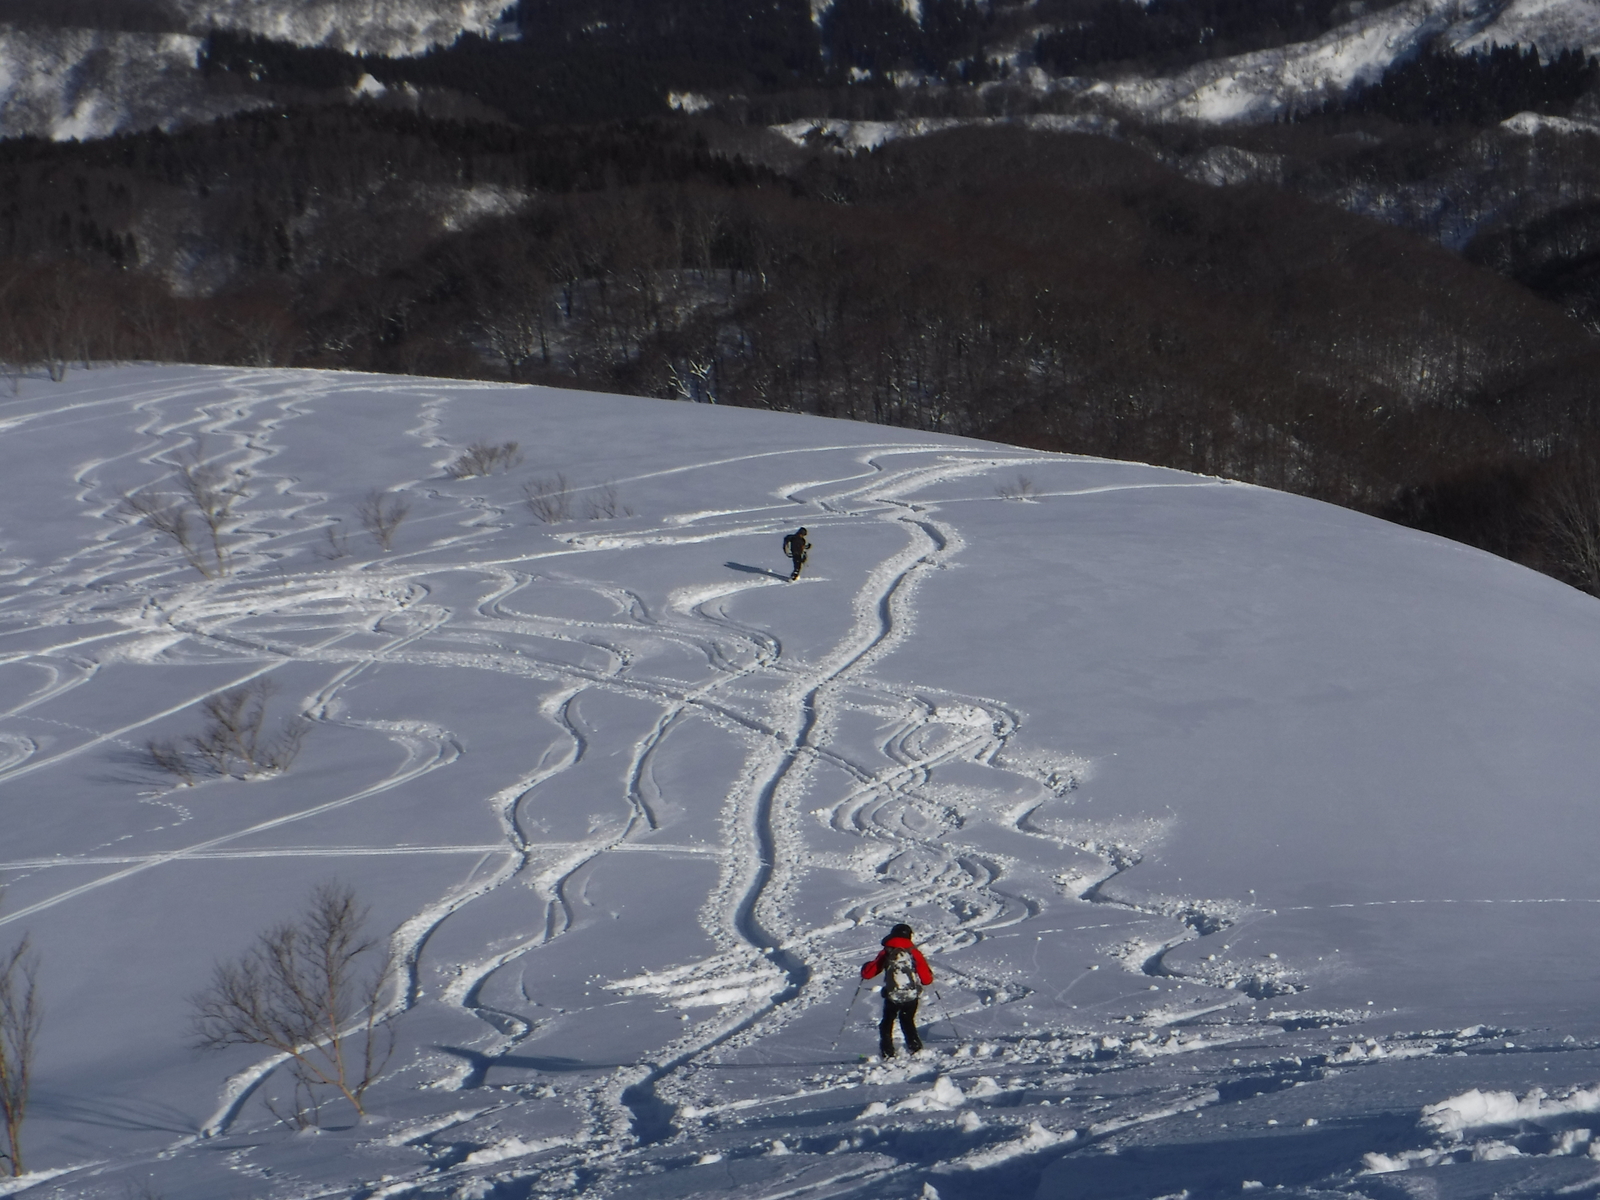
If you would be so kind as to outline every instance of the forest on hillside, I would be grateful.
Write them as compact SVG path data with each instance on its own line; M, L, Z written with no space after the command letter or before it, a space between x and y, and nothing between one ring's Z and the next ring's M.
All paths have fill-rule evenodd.
M979 51L1007 32L1008 10L928 0L920 25L897 4L841 0L818 25L802 1L564 4L527 0L521 42L472 38L416 59L384 59L213 31L201 62L218 84L259 95L264 107L208 124L83 143L0 140L0 353L13 371L135 358L487 377L837 416L1170 465L1296 491L1466 540L1600 592L1600 552L1585 558L1583 506L1600 546L1600 208L1597 140L1510 133L1495 123L1516 112L1598 114L1594 61L1496 50L1464 58L1427 53L1348 98L1255 130L1125 126L1116 138L1031 130L1018 123L962 127L844 155L826 137L796 146L765 126L793 113L893 116L915 111L1039 112ZM1295 37L1343 18L1338 5L1264 6L1251 0L1159 0L1131 27L1115 1L1044 0L1075 16L1078 41L1039 48L1079 63L1157 62L1198 53L1194 21L1234 48ZM696 115L666 109L667 87L728 90ZM939 77L907 90L879 77L903 69ZM352 100L364 75L388 90Z

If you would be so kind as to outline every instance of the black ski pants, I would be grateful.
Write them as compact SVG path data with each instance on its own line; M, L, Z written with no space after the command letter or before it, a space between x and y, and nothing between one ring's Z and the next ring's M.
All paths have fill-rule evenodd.
M883 1015L879 1026L881 1055L886 1058L894 1055L893 1034L894 1025L898 1020L906 1047L911 1052L921 1051L922 1045L915 1022L919 1001L915 1000L905 1003L898 1003L885 997Z

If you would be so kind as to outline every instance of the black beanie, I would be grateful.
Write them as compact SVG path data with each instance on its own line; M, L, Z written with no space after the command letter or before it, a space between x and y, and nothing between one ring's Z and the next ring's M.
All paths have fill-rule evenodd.
M913 938L913 932L912 927L907 924L902 923L894 926L890 932L890 938L903 938L908 940Z

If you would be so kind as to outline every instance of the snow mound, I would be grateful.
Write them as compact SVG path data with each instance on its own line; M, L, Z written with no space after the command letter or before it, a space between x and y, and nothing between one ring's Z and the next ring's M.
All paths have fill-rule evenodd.
M1508 1091L1481 1091L1476 1088L1423 1108L1422 1125L1438 1133L1459 1138L1473 1132L1528 1123L1537 1124L1560 1116L1600 1112L1600 1085L1585 1089L1572 1089L1550 1097L1538 1087L1520 1096Z

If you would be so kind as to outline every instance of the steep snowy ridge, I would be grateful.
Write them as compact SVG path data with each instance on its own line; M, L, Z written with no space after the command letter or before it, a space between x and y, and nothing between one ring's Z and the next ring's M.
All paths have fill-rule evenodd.
M1258 1183L1286 1197L1490 1194L1514 1159L1525 1195L1596 1195L1600 1081L1592 782L1600 773L1600 603L1500 559L1311 501L1179 472L908 431L665 401L414 378L145 365L26 379L0 406L0 720L0 949L26 930L40 949L46 1011L25 1177L0 1188L36 1200L304 1200L307 1196L665 1200L683 1196L917 1198L1235 1196ZM247 1047L195 1056L186 998L329 877L354 887L401 968L388 1004L400 1044L360 1123L329 1102L315 1134L284 1130L265 1104L292 1095L278 1059ZM164 771L147 742L195 733L206 697L257 679L274 681L270 719L307 722L303 751L285 773L252 780ZM173 464L191 453L241 478L229 577L204 580L122 504L129 489L171 487ZM924 1055L877 1062L875 997L856 987L859 965L896 921L912 922L937 974L922 1006ZM355 516L374 487L410 505L386 550ZM447 469L471 442L519 442L503 470L466 479ZM804 523L815 550L791 584L779 536Z

